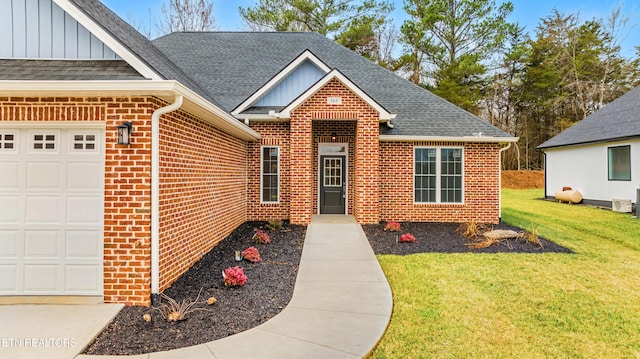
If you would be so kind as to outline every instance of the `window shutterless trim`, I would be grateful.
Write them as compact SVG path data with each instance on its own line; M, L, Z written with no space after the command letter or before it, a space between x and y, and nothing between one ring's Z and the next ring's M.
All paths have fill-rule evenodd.
M460 146L413 146L413 160L412 164L413 168L412 189L413 205L443 204L448 205L460 205L465 203L465 194L464 167L465 163L464 156L464 147ZM436 176L435 201L430 202L422 201L416 201L416 159L417 149L436 149L436 159L435 163L436 169L435 178ZM461 175L460 173L461 180L461 184L460 188L461 192L461 198L460 202L442 202L441 194L442 188L442 171L441 167L442 161L442 149L460 149L461 153Z
M260 147L260 204L280 204L280 163L281 153L280 146L272 146L266 145ZM277 178L277 200L273 201L264 201L264 181L263 179L265 174L264 171L264 148L273 149L277 149L277 173L275 174ZM274 175L269 173L268 175Z
M623 181L627 182L632 180L632 175L631 170L632 172L631 149L631 145L622 145L620 146L611 146L607 147L607 169L608 181ZM629 160L627 164L628 168L628 173L625 173L626 176L623 178L612 178L612 164L611 158L612 150L622 149L626 148L628 155Z

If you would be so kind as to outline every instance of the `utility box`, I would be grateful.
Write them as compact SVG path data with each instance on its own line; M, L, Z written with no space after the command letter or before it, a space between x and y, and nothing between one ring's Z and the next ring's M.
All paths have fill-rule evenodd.
M619 212L628 213L632 212L631 200L617 199L612 199L612 210L616 212Z

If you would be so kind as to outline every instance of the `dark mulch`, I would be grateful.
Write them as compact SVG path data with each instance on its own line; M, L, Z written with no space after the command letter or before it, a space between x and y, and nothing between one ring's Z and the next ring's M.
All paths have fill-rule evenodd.
M391 254L404 255L427 252L452 253L544 253L552 252L561 253L572 253L572 251L546 239L541 238L542 247L529 244L521 240L511 240L507 243L498 243L486 248L478 249L472 249L466 244L470 242L455 231L460 224L446 223L410 223L401 223L401 232L392 232L384 231L385 223L362 226L375 253L380 254ZM416 239L416 243L396 243L396 236L404 233L412 233ZM523 230L504 224L494 225L492 229L510 229L519 232Z
M265 245L256 244L251 238L255 228L263 226L265 222L249 222L242 225L205 255L170 287L163 293L179 301L187 298L194 300L202 288L201 301L213 296L217 299L217 303L188 315L186 320L178 322L169 322L163 319L158 312L146 307L125 307L110 324L84 352L84 354L127 355L169 350L203 343L228 336L255 327L276 315L288 304L292 295L300 259L306 227L285 224L282 231L268 231L272 243ZM242 287L235 288L225 287L222 278L222 269L238 265L242 267L248 278L247 283ZM252 245L259 249L262 259L261 263L235 262L234 251L245 249ZM142 316L149 312L153 318L151 322L145 322Z

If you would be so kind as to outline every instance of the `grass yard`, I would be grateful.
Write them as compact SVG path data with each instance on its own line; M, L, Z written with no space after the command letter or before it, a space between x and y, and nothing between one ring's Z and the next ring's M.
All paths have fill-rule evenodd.
M573 250L576 254L419 254L407 256L382 255L377 257L391 285L394 297L394 311L388 330L373 354L373 358L640 358L640 221L630 215L580 206L536 200L544 195L542 190L505 190L503 194L503 218L505 222L531 230L535 229L542 236Z

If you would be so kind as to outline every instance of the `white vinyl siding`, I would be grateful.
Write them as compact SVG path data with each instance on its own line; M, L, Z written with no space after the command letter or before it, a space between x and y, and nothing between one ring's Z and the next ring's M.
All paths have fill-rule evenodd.
M279 203L279 172L280 148L276 146L263 146L261 149L261 168L260 179L261 199L261 203Z
M464 190L463 177L463 149L458 147L447 148L429 147L416 147L414 150L414 203L462 203Z
M567 186L581 192L584 198L588 200L607 201L614 199L626 199L636 203L636 191L640 186L640 160L640 139L625 141L598 144L545 149L545 169L546 173L545 192L547 196L553 197L556 192ZM631 168L630 167L631 181L610 181L608 171L608 147L629 146L630 150Z
M114 52L51 0L0 0L0 53L0 58L41 59L115 59L119 58Z

